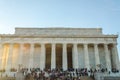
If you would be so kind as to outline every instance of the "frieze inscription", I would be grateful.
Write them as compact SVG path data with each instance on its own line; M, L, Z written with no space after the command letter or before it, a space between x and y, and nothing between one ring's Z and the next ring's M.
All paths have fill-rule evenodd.
M42 42L40 41L45 42L43 41L48 42L68 42L66 41L71 42L115 42L116 40L112 38L3 38L2 37L1 42Z

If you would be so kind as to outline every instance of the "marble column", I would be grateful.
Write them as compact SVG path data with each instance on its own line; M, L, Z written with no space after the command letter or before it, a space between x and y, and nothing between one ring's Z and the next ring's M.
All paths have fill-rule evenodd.
M20 47L19 52L20 50L19 56L18 69L19 71L23 65L22 62L23 57L23 53L24 43L20 43Z
M9 50L7 62L6 69L7 72L10 72L10 70L12 67L12 60L13 48L13 43L10 43L9 46Z
M29 69L32 68L33 68L33 62L34 50L34 43L31 43L30 47L30 51L29 64Z
M96 68L97 70L100 69L100 61L98 48L98 44L94 44L94 46L95 58Z
M0 44L0 69L2 69L2 62L3 50L3 44Z
M110 54L108 50L108 44L104 44L105 56L106 54L105 58L106 56L106 66L109 71L111 71L111 63L110 58Z
M40 61L40 69L43 70L44 70L45 66L45 59L46 61L45 57L46 59L45 55L46 57L45 48L45 44L43 43L41 44L41 48Z
M67 44L65 43L63 43L63 47L62 54L62 67L64 71L68 69L67 58Z
M85 69L86 67L89 71L90 67L89 60L88 48L88 44L84 44L84 51L85 63Z
M77 69L78 67L79 69L78 58L78 51L77 44L75 42L73 45L73 58L74 56L73 61L73 68Z
M115 67L116 69L120 69L119 64L120 66L119 61L119 59L117 47L117 44L113 44L113 53L112 54L114 55L114 59Z
M56 46L56 44L54 43L52 43L52 47L51 56L51 69L55 69L56 67L56 50L55 52L56 48L55 50Z

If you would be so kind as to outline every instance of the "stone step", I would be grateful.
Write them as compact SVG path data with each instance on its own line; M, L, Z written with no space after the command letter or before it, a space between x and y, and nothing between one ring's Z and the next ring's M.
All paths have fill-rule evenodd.
M104 77L104 80L120 80L120 77Z
M81 76L81 80L94 80L94 79L88 76Z
M15 80L15 78L11 77L3 77L1 78L0 76L0 80Z
M4 78L0 78L0 80L17 80L15 78L11 77L2 77ZM91 78L86 76L82 76L81 79L82 80L95 80Z

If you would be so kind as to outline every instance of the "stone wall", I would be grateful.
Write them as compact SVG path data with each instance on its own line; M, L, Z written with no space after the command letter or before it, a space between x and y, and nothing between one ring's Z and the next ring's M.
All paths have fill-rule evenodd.
M96 35L100 34L98 35L102 34L102 29L100 28L15 28L15 34L30 34L28 35L32 34L47 35L78 35L79 34L84 35L88 34L86 35Z

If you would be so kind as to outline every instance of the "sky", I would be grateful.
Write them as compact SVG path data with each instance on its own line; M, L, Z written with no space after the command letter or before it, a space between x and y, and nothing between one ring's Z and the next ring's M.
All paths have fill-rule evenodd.
M15 27L30 27L34 28L45 27L70 27L75 28L73 27L82 28L102 28L103 30L103 34L120 34L120 0L0 0L0 34L13 34L15 30ZM118 37L118 46L119 58L120 56L120 37Z

